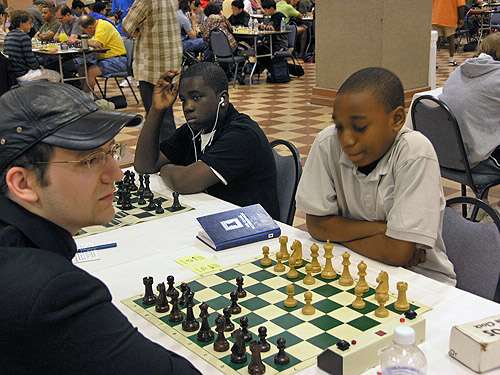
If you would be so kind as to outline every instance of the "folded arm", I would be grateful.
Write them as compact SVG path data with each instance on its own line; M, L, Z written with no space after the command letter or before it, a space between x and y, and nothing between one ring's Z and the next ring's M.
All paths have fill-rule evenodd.
M360 254L368 257L391 265L402 266L412 265L415 251L415 244L411 242L394 239L385 235L387 223L379 221L366 221L358 220L337 216L318 216L306 214L306 218L308 230L311 236L321 241L328 240L339 243Z

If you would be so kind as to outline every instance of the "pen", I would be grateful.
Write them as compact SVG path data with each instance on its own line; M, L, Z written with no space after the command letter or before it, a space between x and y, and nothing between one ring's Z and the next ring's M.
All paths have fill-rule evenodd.
M115 247L117 247L117 242L113 243L104 244L93 246L82 248L77 249L77 252L84 252L94 250L98 250L110 248Z

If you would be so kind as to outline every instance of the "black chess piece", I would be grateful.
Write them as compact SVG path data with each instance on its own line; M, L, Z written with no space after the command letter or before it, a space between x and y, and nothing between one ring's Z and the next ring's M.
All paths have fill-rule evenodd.
M242 276L238 276L236 279L237 288L236 291L237 295L239 299L242 298L246 297L247 293L246 292L243 288L243 278Z
M132 171L130 171L129 177L130 181L129 182L130 186L130 190L133 191L137 191L138 189L137 185L135 183L135 173Z
M145 287L145 293L143 299L143 304L147 305L151 305L155 304L156 300L156 296L153 292L152 286L153 284L153 278L151 277L144 277L143 279L143 283Z
M130 191L126 190L122 192L122 202L121 209L124 210L129 210L133 209L133 207L131 203L131 195Z
M230 361L237 364L241 364L246 362L247 360L246 348L245 343L241 329L236 329L238 330L233 331L231 335L235 340L235 341L231 349L232 355L231 353Z
M138 199L137 204L140 205L145 205L147 203L145 199L144 198L144 191L138 191Z
M267 352L271 349L271 345L270 344L266 339L267 333L267 329L265 326L261 326L258 330L258 334L260 339L260 342L262 346L262 352Z
M219 315L216 319L215 321L216 325L216 331L218 334L216 339L214 343L214 350L218 352L224 352L228 350L229 350L229 343L227 339L225 338L224 333L225 320L223 316Z
M248 317L244 316L240 318L240 325L242 330L243 336L245 342L248 342L252 340L252 333L248 331L249 321Z
M230 293L230 298L232 302L230 309L231 314L234 315L241 313L241 307L237 304L238 298L236 291L234 291Z
M118 198L117 199L117 205L121 206L123 201L123 183L122 181L118 181L116 184L118 188L117 191Z
M163 281L162 283L161 283L157 285L157 289L159 293L156 303L155 310L160 313L165 313L169 311L169 305L166 294L165 285Z
M180 286L181 292L182 293L180 298L179 299L179 305L180 305L184 306L187 302L187 294L190 289L187 283L183 282Z
M182 323L182 329L187 332L193 332L199 329L199 323L194 316L193 308L195 304L194 303L194 294L192 291L188 291L186 297L186 318Z
M277 346L279 350L278 354L274 356L274 363L282 365L288 364L290 362L290 358L288 354L286 354L284 349L286 348L286 339L282 337L277 339Z
M252 354L250 363L248 367L248 373L254 375L261 375L265 373L265 366L262 361L261 354L262 348L262 344L257 341L252 341L249 346Z
M223 310L223 312L225 320L225 331L228 332L233 331L235 327L233 322L231 320L231 314L230 307L225 307Z
M170 294L171 299L172 309L169 314L169 321L174 322L179 322L183 320L183 315L179 308L178 303L179 293L175 288Z
M166 279L167 279L168 288L167 291L167 296L170 297L173 290L175 290L174 283L175 283L174 276L172 275L168 275Z
M150 178L149 174L145 174L144 177L144 185L145 183L144 190L144 198L147 199L153 198L154 195L150 189Z
M213 340L214 338L214 333L211 329L208 320L210 313L208 313L208 308L209 308L208 304L207 304L203 302L199 307L200 309L200 318L202 318L201 328L198 332L197 337L198 341L204 342L208 342Z
M140 192L144 192L145 189L144 184L144 174L141 174L140 172L139 177L139 181L140 185L138 189L138 193Z
M156 209L156 205L155 201L153 197L148 198L149 200L149 205L148 203L147 209L151 210ZM145 193L147 192L144 192L144 196L145 198Z
M186 208L182 206L179 201L179 193L177 192L173 192L172 194L173 198L173 202L171 206L167 208L168 211L173 212L175 212L183 209Z
M156 199L156 207L155 212L156 214L160 214L164 213L164 208L163 210L161 199Z

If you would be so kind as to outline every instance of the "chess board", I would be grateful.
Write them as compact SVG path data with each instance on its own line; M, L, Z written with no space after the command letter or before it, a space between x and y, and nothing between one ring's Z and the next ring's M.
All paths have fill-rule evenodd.
M386 306L389 311L388 318L377 318L373 311L379 306L375 300L375 287L371 285L369 291L363 295L367 307L361 310L355 310L350 305L355 299L354 286L341 286L338 282L339 275L333 280L323 279L319 273L313 274L315 279L314 285L305 285L302 281L306 274L304 268L308 261L298 268L299 278L287 279L286 272L276 272L273 265L266 267L260 265L261 256L222 270L186 281L195 295L195 316L199 315L199 303L206 302L210 307L209 322L215 334L215 318L222 313L223 308L232 304L228 293L236 289L235 278L242 275L247 296L238 301L243 311L231 318L238 329L239 318L246 315L249 320L249 330L253 335L253 340L258 340L258 328L264 325L267 329L267 340L271 345L271 351L260 353L268 374L291 374L315 364L319 355L329 348L327 362L332 362L342 370L334 373L343 375L358 374L378 364L378 351L392 342L392 333L397 325L410 325L416 330L417 343L424 342L425 333L425 319L422 314L432 309L409 299L410 308L419 314L414 320L406 319L404 313L393 309L397 296L391 292ZM168 320L168 313L156 313L154 305L149 306L142 304L143 293L122 301L127 306L221 371L226 374L247 374L251 356L247 341L247 363L235 364L230 361L231 351L217 352L213 350L213 341L205 343L197 341L197 332L183 332L181 322L173 323ZM286 352L291 359L288 365L274 364L274 356L278 353L277 340L280 336L286 339ZM298 306L288 309L283 303L287 296L285 286L294 283ZM317 309L314 315L305 315L300 311L304 305L303 295L309 289L313 295L312 305ZM348 350L340 351L335 344L340 340L346 340L351 344ZM231 346L234 342L229 332L225 332ZM369 268L367 272L380 272ZM401 280L389 280L391 284ZM181 306L184 317L186 309ZM155 285L164 280L155 280Z
M173 198L169 198L156 192L153 192L155 200L161 200L164 212L160 214L156 213L154 208L148 208L148 202L144 205L138 205L138 195L132 194L131 201L133 208L130 210L122 210L117 203L117 193L115 190L115 199L113 202L113 206L115 209L115 218L106 225L99 225L82 228L74 237L81 238L90 235L104 232L124 226L130 225L153 220L193 210L193 208L186 205L182 202L182 195L180 198L180 203L184 208L178 211L172 212L167 209L172 206Z

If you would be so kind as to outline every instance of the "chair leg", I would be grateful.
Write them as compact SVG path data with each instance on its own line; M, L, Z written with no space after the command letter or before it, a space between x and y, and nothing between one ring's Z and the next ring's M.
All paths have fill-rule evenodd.
M106 99L107 89L107 83L109 78L105 78L104 90L104 94L103 98Z
M238 67L239 63L237 63L236 62L235 67L233 78L233 88L235 88L236 80L237 82L237 77Z
M127 76L126 78L125 78L128 84L135 99L137 104L139 104L139 102L134 90L133 87L132 83L129 80Z
M99 83L98 79L96 79L96 83L103 99L105 98L105 96Z
M464 197L466 196L466 186L463 184L461 184L461 196ZM462 215L465 219L467 216L467 207L464 205L462 205Z
M116 77L113 78L115 78L115 82L116 82L119 89L121 93L121 95L125 97L125 95L123 91L123 90L119 84L119 83Z

